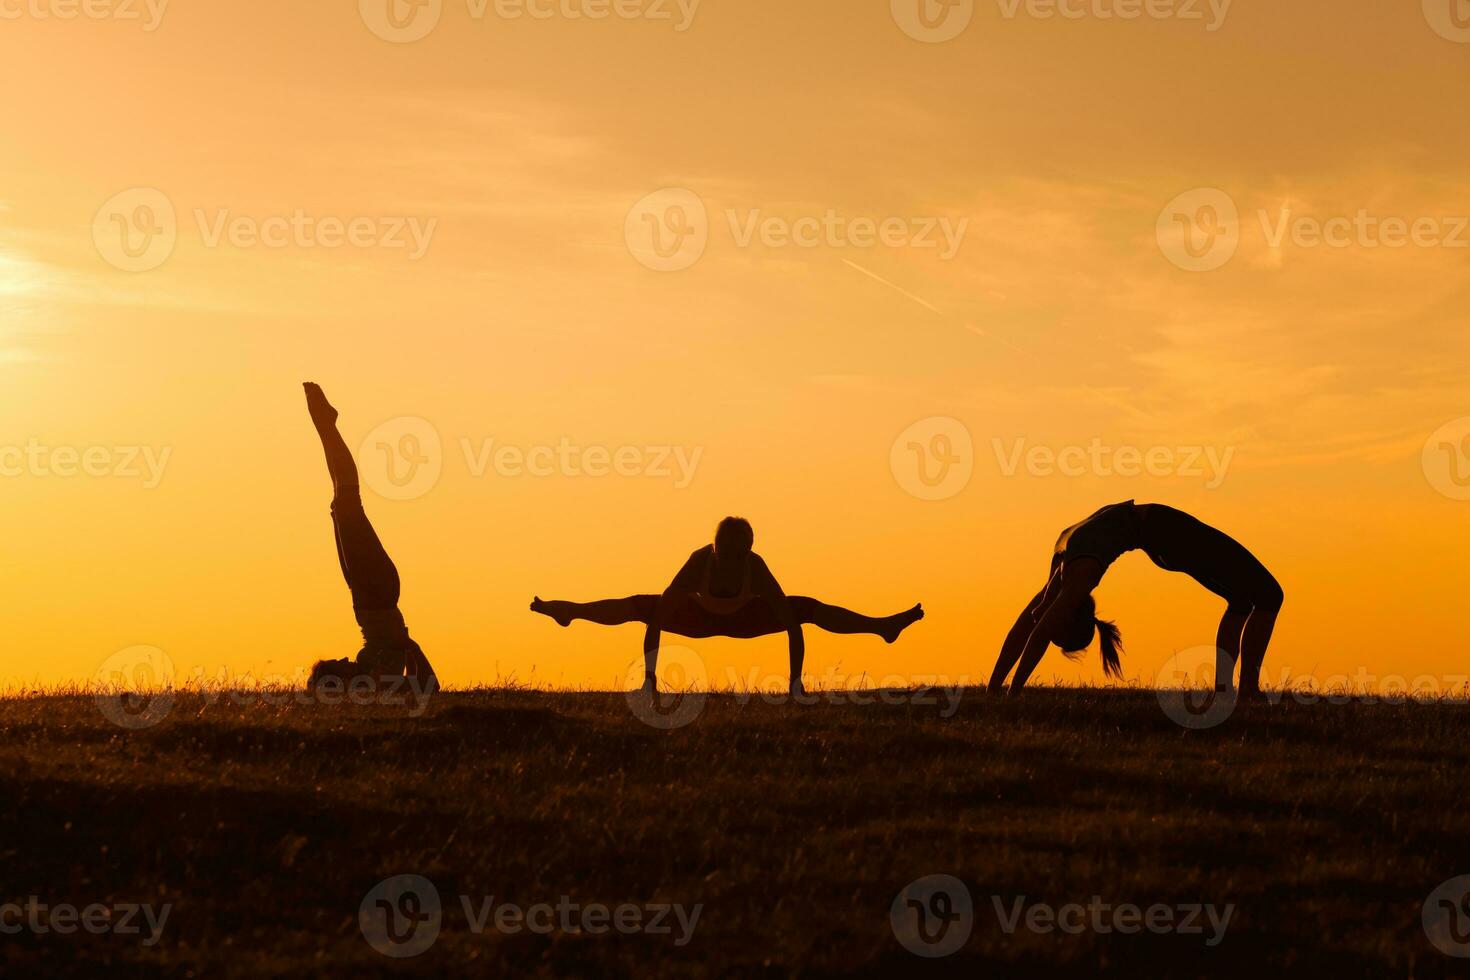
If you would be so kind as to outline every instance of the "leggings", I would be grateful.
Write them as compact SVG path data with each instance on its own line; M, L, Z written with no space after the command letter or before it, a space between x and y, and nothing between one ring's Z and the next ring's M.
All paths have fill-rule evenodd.
M354 610L387 610L396 608L400 594L400 581L398 572L366 515L358 486L354 483L339 485L335 491L331 507L339 563L351 594Z
M671 596L665 618L660 625L664 631L689 638L725 637L746 639L786 632L770 603L758 597L751 598L748 603L732 613L717 613L709 611L688 595ZM652 593L627 597L629 611L636 616L628 621L648 623L661 597ZM820 603L806 596L789 596L788 602L798 623L814 623L813 615Z
M1165 569L1188 574L1210 591L1227 600L1231 612L1248 612L1254 609L1279 610L1283 603L1283 590L1275 578L1251 552L1228 535L1182 512L1164 505L1142 505L1141 534L1143 549L1156 564Z

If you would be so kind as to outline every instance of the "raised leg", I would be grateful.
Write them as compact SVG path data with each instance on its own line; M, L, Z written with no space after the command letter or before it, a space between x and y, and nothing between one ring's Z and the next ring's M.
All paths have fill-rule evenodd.
M401 589L398 573L366 515L361 500L358 474L355 460L336 427L337 412L327 401L319 386L307 382L305 386L309 412L320 437L333 483L334 492L331 510L340 565L351 594L355 610L396 610Z
M710 614L689 603L677 603L661 625L665 631L693 638L720 636L735 638L751 638L783 632L784 628L767 604L758 602L730 616ZM793 596L788 599L798 621L836 634L870 634L880 636L892 644L909 625L925 617L921 604L887 617L869 617L845 608L823 603L809 597ZM623 598L599 600L583 603L535 598L529 606L532 611L548 616L562 626L581 620L609 626L649 622L659 600L658 595L640 594Z
M309 414L317 431L323 447L334 490L359 486L359 477L354 457L336 427L338 412L328 401L319 385L309 382L304 384Z
M840 606L830 605L808 597L798 596L789 600L798 619L804 624L809 624L834 634L871 634L881 636L887 643L893 643L907 626L925 617L921 604L891 616L879 618L866 616Z
M647 624L659 597L654 595L637 595L619 599L607 599L584 603L556 600L542 600L538 595L530 605L532 611L548 616L564 627L576 620L585 620L601 625L614 626L637 622Z

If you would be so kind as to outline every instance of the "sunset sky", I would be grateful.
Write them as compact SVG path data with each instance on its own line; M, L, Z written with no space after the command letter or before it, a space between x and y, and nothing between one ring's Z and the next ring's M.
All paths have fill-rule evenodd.
M0 449L8 684L87 681L114 652L142 644L166 650L181 675L292 676L318 657L354 655L359 645L329 526L330 485L299 385L322 383L354 448L381 424L363 459L368 511L401 571L406 620L447 684L624 685L641 628L558 627L525 609L532 595L583 600L659 590L726 513L744 514L785 590L885 615L922 600L929 616L897 643L808 632L808 684L987 678L1016 611L1041 586L1056 533L1106 503L1132 498L1179 506L1237 536L1274 571L1288 597L1263 675L1464 678L1470 499L1470 357L1469 4L1271 2L1177 3L1202 17L1113 16L1128 0L1073 2L1069 19L989 0L952 39L922 38L899 0L556 1L539 18L453 0L385 15L385 2L154 3L127 3L140 19L51 17L66 0L0 0ZM1176 652L1212 643L1223 602L1136 554L1120 560L1097 593L1101 613L1123 626L1127 678L1147 684ZM517 474L477 465L496 447L625 447L625 475ZM903 465L911 426L924 446L953 431L930 419L956 419L971 439L969 484L937 501ZM714 682L784 679L785 640L694 642ZM1093 461L1056 473L1027 452L1096 447L1154 456L1155 474L1123 475ZM430 485L396 492L378 446L429 433ZM639 237L649 194L664 232L688 224L705 251L661 260ZM171 254L125 254L114 215L176 233ZM1096 654L1075 665L1052 651L1037 672L1040 682L1101 683ZM1239 211L1233 255L1205 247L1220 199ZM1175 202L1204 224L1185 251L1169 238ZM284 248L251 241L251 227L283 228ZM417 11L421 40L383 38ZM782 235L802 218L816 237L799 246ZM1335 245L1311 233L1337 218ZM890 233L869 244L858 218ZM641 16L569 17L603 8ZM93 462L88 476L56 447Z

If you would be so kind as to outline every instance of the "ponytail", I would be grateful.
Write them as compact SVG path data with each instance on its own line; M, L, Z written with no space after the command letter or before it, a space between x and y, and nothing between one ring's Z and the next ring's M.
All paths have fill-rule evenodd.
M1073 617L1060 628L1060 635L1052 639L1069 659L1078 660L1097 637L1103 669L1107 676L1118 679L1122 678L1120 659L1122 648L1121 632L1114 622L1101 620L1097 617L1095 600L1089 595L1077 608Z
M1122 679L1120 656L1122 650L1122 642L1121 631L1115 622L1095 619L1096 628L1102 664L1105 674L1117 679Z

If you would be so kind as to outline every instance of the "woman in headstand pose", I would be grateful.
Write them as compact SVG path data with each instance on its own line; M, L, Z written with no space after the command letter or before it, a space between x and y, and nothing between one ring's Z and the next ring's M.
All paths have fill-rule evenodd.
M387 686L406 676L418 695L437 690L437 677L421 649L410 637L398 607L400 584L398 573L364 512L355 460L336 427L337 413L317 384L305 383L308 411L321 439L333 485L332 516L339 562L351 594L355 615L365 642L355 660L347 658L318 661L312 668L308 685L313 689L331 677L343 685L370 682L375 688Z
M753 546L753 529L745 519L729 516L720 522L713 543L693 552L662 595L647 594L583 603L535 598L530 607L565 627L578 618L603 625L646 624L644 690L653 691L656 686L655 670L662 631L692 638L726 637L747 639L786 631L790 648L790 689L793 694L804 693L801 676L804 654L804 623L838 634L875 634L892 644L904 629L924 616L921 604L889 617L873 618L802 596L787 596Z
M1082 522L1063 531L1055 545L1048 582L1021 614L1007 636L989 684L991 692L1000 691L1013 666L1017 668L1010 689L1022 689L1051 642L1075 659L1090 645L1096 632L1105 673L1120 677L1121 634L1115 624L1098 619L1092 593L1111 564L1124 552L1141 549L1161 568L1187 574L1228 603L1217 634L1216 691L1231 691L1236 660L1241 660L1240 691L1246 697L1260 694L1259 673L1284 598L1281 586L1260 561L1233 538L1183 512L1161 504L1136 505L1132 500L1104 507Z

